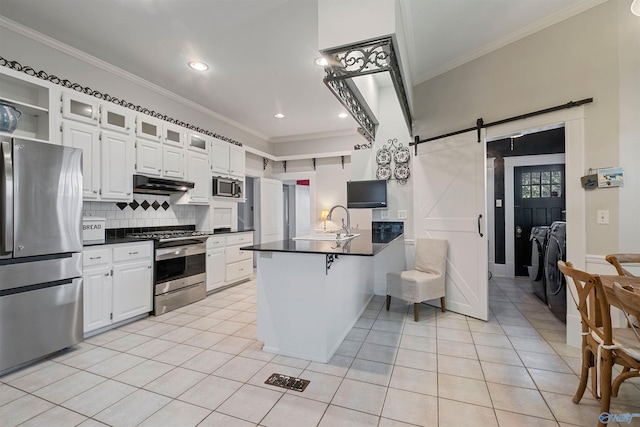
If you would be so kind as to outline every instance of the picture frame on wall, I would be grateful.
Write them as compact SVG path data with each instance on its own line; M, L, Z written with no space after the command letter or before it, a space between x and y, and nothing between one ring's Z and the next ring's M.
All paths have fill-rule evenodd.
M598 188L619 187L623 185L623 168L619 167L615 167L609 168L598 169Z

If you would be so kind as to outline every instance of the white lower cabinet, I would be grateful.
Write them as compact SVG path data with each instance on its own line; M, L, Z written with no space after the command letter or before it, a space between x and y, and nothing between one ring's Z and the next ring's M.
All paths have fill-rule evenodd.
M227 236L226 249L226 271L225 276L227 284L251 278L253 274L253 252L240 250L241 247L253 245L253 232L246 232L244 233L234 233Z
M153 263L153 241L130 243L98 246L85 248L83 252L83 272L84 334L88 333L152 311Z
M253 244L253 232L242 232L222 235L212 235L207 241L207 262L206 266L207 282L206 290L209 292L218 288L251 278L253 274L253 252L249 251L241 251L240 247L251 245Z
M206 291L209 292L225 285L225 273L226 269L225 254L225 249L222 248L207 250L206 269L206 274L207 278L206 285Z

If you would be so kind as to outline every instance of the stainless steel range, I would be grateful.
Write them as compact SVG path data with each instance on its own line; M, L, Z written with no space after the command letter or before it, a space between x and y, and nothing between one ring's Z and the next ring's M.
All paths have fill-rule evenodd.
M129 234L130 237L149 238L156 240L155 250L154 293L153 297L154 303L153 314L157 316L167 312L205 298L206 294L206 241L208 237L207 233L192 231L179 230L175 231L158 231Z

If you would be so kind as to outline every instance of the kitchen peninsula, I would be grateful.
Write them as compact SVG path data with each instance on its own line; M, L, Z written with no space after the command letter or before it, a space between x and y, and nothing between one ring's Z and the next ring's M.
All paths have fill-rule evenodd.
M257 310L257 337L264 342L263 351L325 363L329 361L374 296L374 286L379 289L386 280L386 272L405 270L404 239L402 232L383 233L359 230L361 234L347 240L336 241L300 240L291 239L260 244L241 248L259 252L257 268L258 295Z

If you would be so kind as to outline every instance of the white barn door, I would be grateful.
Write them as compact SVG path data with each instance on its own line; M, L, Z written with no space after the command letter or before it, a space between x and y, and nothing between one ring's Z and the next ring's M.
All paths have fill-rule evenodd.
M488 320L488 250L486 220L486 154L484 136L481 143L476 142L478 138L476 130L475 131L420 144L414 164L413 181L415 229L416 238L422 237L444 239L448 241L446 292L445 303L448 310L483 320Z
M260 239L260 243L266 243L283 239L283 182L278 180L265 178L259 178L259 195Z

